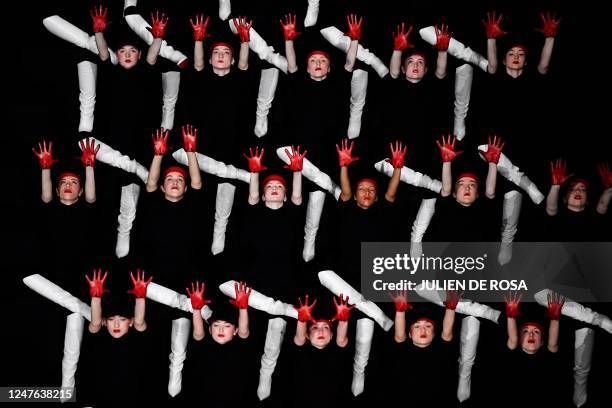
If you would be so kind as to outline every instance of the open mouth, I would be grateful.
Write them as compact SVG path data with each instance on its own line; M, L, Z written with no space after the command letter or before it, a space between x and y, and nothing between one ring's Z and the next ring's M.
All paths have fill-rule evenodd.
M113 329L113 333L120 333L120 329Z

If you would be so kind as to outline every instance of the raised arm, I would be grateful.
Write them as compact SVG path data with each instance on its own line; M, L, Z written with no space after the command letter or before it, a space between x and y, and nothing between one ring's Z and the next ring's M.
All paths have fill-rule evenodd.
M193 330L192 335L195 341L200 341L205 337L204 322L201 313L201 309L207 304L211 302L211 301L204 298L205 283L200 284L198 281L191 283L191 291L186 287L186 291L190 299L193 311L192 316Z
M548 71L553 50L555 37L556 37L561 20L561 18L556 18L555 14L550 12L543 12L539 14L542 21L542 27L535 29L545 35L545 39L544 46L543 46L538 67L538 72L545 75Z
M190 185L193 190L200 190L202 187L202 180L196 154L197 138L197 129L191 125L188 124L181 127L184 149L187 155L190 180Z
M110 58L110 54L106 40L104 36L104 32L108 26L107 19L107 14L108 8L101 5L96 8L95 6L90 10L90 14L92 19L94 35L95 40L98 51L99 56L102 61L106 61Z
M412 305L408 302L407 291L398 291L390 295L394 302L395 306L395 331L394 338L397 343L401 343L405 341L407 337L406 332L406 311L412 310Z
M507 32L501 29L500 25L503 18L503 13L496 17L496 11L487 12L487 20L481 20L486 29L487 45L487 53L488 65L487 69L488 73L493 74L497 73L498 63L496 38L507 34Z
M283 167L293 171L292 195L291 196L292 203L296 205L301 205L303 200L302 195L302 179L303 159L307 153L306 149L302 154L300 151L301 147L298 145L296 150L294 146L291 146L291 153L285 148L285 152L290 159L290 164Z
M347 72L352 72L356 61L357 54L358 48L358 44L361 37L361 28L363 20L363 17L357 18L356 14L351 14L346 16L347 23L348 27L348 32L344 35L347 35L351 40L349 48L346 55L345 65L344 67Z
M145 271L138 268L136 279L130 270L130 276L133 286L133 288L127 292L135 295L134 326L135 330L142 332L146 330L147 326L145 318L146 306L146 294L148 285L150 284L153 278L151 277L145 281Z
M238 332L239 337L244 339L248 338L250 333L249 331L248 300L252 290L252 288L246 286L245 282L239 282L241 284L235 283L235 290L236 298L229 301L239 309Z
M205 61L204 48L203 44L205 39L211 36L207 31L208 26L210 19L209 15L205 18L204 14L200 14L190 18L190 24L192 28L194 41L194 67L198 72L205 68Z
M167 142L169 131L159 127L151 137L154 150L154 156L150 166L146 186L146 192L153 192L157 190L159 180L161 173L161 165L164 154L167 152Z
M352 152L354 145L354 141L350 141L350 147L348 139L343 139L341 143L342 147L341 149L336 143L336 149L338 154L340 169L341 194L340 199L345 202L350 200L353 196L350 180L348 173L348 166L353 162L359 160L359 157L353 157Z
M85 277L89 286L89 292L91 299L91 319L88 327L89 333L97 333L102 326L102 315L101 298L105 292L109 291L103 287L108 274L107 270L102 277L102 269L98 268L93 270L92 276L91 280L86 274Z
M395 79L398 78L401 72L402 56L403 51L409 48L414 48L414 46L409 40L409 36L413 29L412 25L409 26L408 31L405 30L405 23L401 23L403 24L397 26L395 32L392 32L394 43L394 50L391 57L390 64L390 73L391 77Z
M435 47L438 51L437 58L436 69L435 74L437 78L441 79L445 77L447 73L448 52L447 52L452 34L448 29L448 25L442 23L439 30L437 25L434 25L436 36L436 42Z
M612 197L612 171L608 163L599 163L597 167L601 182L604 188L604 190L598 202L596 210L599 214L606 214L609 206L610 201Z
M453 330L455 319L455 310L459 302L461 295L457 291L451 290L447 290L446 293L445 310L445 314L443 320L442 339L447 342L453 340Z
M249 49L250 35L249 31L252 25L252 19L247 22L246 17L242 17L234 18L233 23L236 29L241 42L240 45L238 68L241 70L247 70L248 68Z
M336 332L336 343L339 347L344 348L348 343L348 322L350 318L350 312L356 305L348 306L349 296L344 297L341 293L338 300L334 297L333 301L336 309L336 314L332 320L337 320L338 324Z
M406 151L407 149L401 141L396 141L394 146L392 142L389 145L391 152L391 159L386 160L393 165L394 170L388 185L387 191L385 194L385 199L389 202L393 203L395 200L400 181L401 172L404 165Z
M151 27L149 30L154 38L147 52L146 60L149 65L155 65L160 51L163 39L165 36L167 24L169 19L164 13L160 13L159 11L155 11L155 15L152 11L151 14Z
M488 171L486 181L486 196L492 200L495 196L497 173L497 166L502 150L505 144L500 136L499 140L496 134L492 142L490 135L488 137L488 146L486 152L481 152L481 154L488 163Z
M562 310L565 300L560 294L556 293L548 293L548 302L547 315L550 319L548 340L548 350L553 353L556 353L558 350L559 328L559 322Z
M283 20L279 20L282 27L285 41L285 54L288 64L288 73L295 73L298 69L296 57L293 40L302 33L296 31L296 14L287 14L283 23Z
M569 177L566 172L566 162L562 159L558 159L558 160L550 162L551 176L551 186L546 201L546 211L549 216L553 216L557 214L558 210L558 203L561 186Z
M448 197L452 192L452 178L451 163L453 159L463 153L463 151L455 151L456 137L448 134L446 141L443 135L440 141L436 141L443 162L442 173L442 189L440 193L442 197Z
M53 190L51 176L51 168L58 160L52 158L52 152L53 142L48 143L44 140L38 144L38 150L32 147L32 151L37 158L41 169L41 200L45 203L49 203L53 197Z
M100 145L95 146L95 139L86 138L85 144L82 140L79 143L82 151L81 160L85 169L85 186L84 190L85 194L85 198L88 203L92 203L96 201L96 196L95 177L94 168L96 156L100 148Z
M298 312L298 316L295 336L294 337L294 343L299 346L301 346L305 344L307 337L307 323L315 321L312 315L312 308L317 304L317 299L314 300L312 304L309 305L309 297L306 293L304 303L301 298L298 298L299 303L299 307L293 306Z
M250 205L254 205L258 203L260 199L259 182L259 172L267 169L267 167L262 164L262 161L265 151L264 147L259 153L259 147L256 147L254 151L253 148L249 148L249 157L243 152L243 156L248 162L250 173L249 193L248 202Z
M514 350L518 345L518 331L516 319L519 315L519 311L520 303L522 296L515 292L516 293L511 293L505 296L506 311L507 323L507 346L510 350Z

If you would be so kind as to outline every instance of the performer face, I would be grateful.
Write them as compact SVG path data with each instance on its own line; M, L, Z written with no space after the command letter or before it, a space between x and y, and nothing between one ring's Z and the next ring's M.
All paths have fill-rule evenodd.
M216 320L209 326L209 330L213 340L219 344L223 344L227 343L232 340L235 335L237 334L238 330L236 326L228 322L221 320Z
M187 187L186 182L184 178L181 173L175 172L171 172L166 175L161 189L164 193L167 200L174 202L176 202L182 199L185 193Z
M583 182L578 182L569 188L566 194L566 200L568 208L575 211L582 211L586 207L587 199L587 187Z
M417 54L407 57L404 63L404 69L405 75L407 80L414 83L419 82L423 78L427 71L426 62L424 57L420 55Z
M125 335L129 330L132 325L132 319L123 316L117 315L106 317L106 326L109 333L113 338L119 338Z
M310 76L313 80L320 81L326 78L330 71L330 61L325 55L321 54L312 54L308 60L307 65L307 71Z
M528 325L523 327L520 334L521 342L521 346L524 351L529 354L533 354L539 350L543 343L543 336L541 330L536 326Z
M327 346L330 342L333 336L330 324L326 322L316 322L311 325L309 329L309 333L308 337L311 344L318 349L322 349Z
M58 184L56 191L61 203L68 205L74 204L78 200L81 195L83 191L81 187L80 182L78 178L73 176L67 176L61 178Z
M434 325L430 321L424 320L418 320L411 325L409 335L412 341L415 346L423 348L428 346L432 343L434 336Z
M356 201L358 206L363 209L369 209L377 200L377 194L376 187L373 182L367 181L361 181L357 186L356 191L354 197Z
M520 71L525 67L526 63L526 54L523 48L516 46L508 50L504 58L504 64L507 70Z
M222 45L214 47L209 61L214 69L225 70L229 70L234 60L233 59L232 51L229 47Z
M117 52L118 61L121 66L126 69L130 69L134 67L138 62L141 56L140 50L135 47L131 45L123 45Z
M273 180L269 182L264 186L264 195L263 200L268 203L274 203L272 202L281 203L286 201L286 189L281 182Z
M455 187L455 191L454 196L459 204L466 206L471 206L478 197L478 183L473 178L467 177L463 177L456 181Z

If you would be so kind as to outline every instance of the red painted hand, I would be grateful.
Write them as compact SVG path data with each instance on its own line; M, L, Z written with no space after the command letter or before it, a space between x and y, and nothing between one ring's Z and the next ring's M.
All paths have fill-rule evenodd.
M261 152L259 152L259 147L256 147L255 151L251 148L249 148L249 156L243 153L243 156L248 160L249 168L250 172L254 173L258 173L268 168L262 164L262 160L265 152L265 148L262 148Z
M436 141L438 147L440 151L440 155L444 163L445 162L451 162L455 158L463 153L463 151L455 151L456 136L452 136L452 140L449 133L445 141L444 136L441 137L441 141Z
M90 14L92 19L93 25L93 29L94 33L103 32L105 31L107 27L110 23L107 23L107 14L108 8L101 5L98 7L94 7L90 10Z
M94 167L95 163L96 156L100 148L100 145L95 146L95 139L86 138L85 143L81 140L79 143L82 153L80 159L84 167Z
M252 26L252 20L246 22L246 17L242 16L243 17L234 18L233 23L236 29L241 42L244 43L250 41L250 33L249 31Z
M515 293L510 293L506 296L504 298L506 306L506 316L509 318L517 318L520 314L520 310L519 310L521 298L522 298L522 294L518 294L518 292L513 292Z
M191 292L188 287L186 289L187 293L190 298L193 311L194 310L200 310L207 304L211 303L211 301L204 298L205 284L203 283L200 285L199 281L196 281L195 286L193 282L191 284Z
M343 139L341 143L342 147L341 149L336 143L337 154L338 152L339 163L340 167L347 166L353 162L359 160L359 157L352 157L352 151L354 147L354 141L351 141L349 146L348 139Z
M92 277L90 280L89 276L85 275L87 281L89 285L89 289L90 297L95 298L101 298L105 292L109 292L109 290L104 288L104 284L107 278L108 272L109 271L105 271L104 275L102 277L102 268L93 269Z
M348 306L349 296L344 297L341 293L338 299L339 299L339 304L336 297L332 298L336 309L336 313L332 320L333 321L337 320L342 321L348 321L350 317L350 312L356 305Z
M560 294L555 292L556 293L548 293L547 298L548 302L547 315L551 320L560 320L561 312L565 302L565 300Z
M358 19L356 14L350 14L346 16L348 28L348 32L344 34L349 37L353 40L359 41L361 37L361 28L363 20L363 16Z
M447 290L446 293L446 300L444 303L446 309L455 310L463 294L464 293L459 293L455 290Z
M449 33L448 26L447 24L442 23L439 30L437 23L434 27L436 35L436 41L435 48L440 51L447 51L449 46L450 40L452 37L452 32Z
M182 134L184 149L187 152L196 152L197 132L198 132L197 128L193 127L194 126L187 124L189 125L183 125L181 129L182 129Z
M598 172L601 182L605 189L611 188L612 186L612 169L611 169L609 164L607 163L598 163L597 168Z
M299 302L299 307L294 307L298 312L298 321L303 322L314 321L311 312L314 306L315 306L317 302L316 298L312 304L308 305L309 298L308 294L306 294L304 303L301 298L298 298Z
M199 14L194 17L190 18L190 24L192 28L194 41L202 41L206 38L211 37L211 35L207 33L207 29L210 19L209 15L205 17L204 14Z
M409 41L409 37L413 29L413 25L410 25L407 32L405 30L405 23L402 23L401 26L399 24L396 28L396 32L392 32L394 43L394 50L402 51L409 48L414 48L414 44Z
M155 13L151 12L151 28L147 30L149 30L154 38L158 38L162 39L165 37L165 33L169 19L164 13L157 10Z
M252 288L245 286L247 285L243 282L235 283L234 287L235 287L236 298L230 300L230 303L239 309L247 309L249 305L248 300L252 290Z
M291 154L286 148L285 151L290 160L290 164L283 167L294 171L302 171L303 167L303 159L307 153L307 149L303 153L299 153L301 148L298 144L297 149L293 146L291 146Z
M397 291L394 293L389 293L390 297L394 300L396 312L403 312L408 311L412 309L412 305L408 302L407 291Z
M499 160L502 150L505 145L505 142L503 142L501 137L498 139L497 135L494 135L493 141L491 141L491 137L488 135L488 147L486 152L480 152L480 153L488 163L492 163L497 164Z
M150 284L153 279L152 277L145 281L145 271L137 268L137 274L136 279L133 274L130 270L130 275L134 289L128 290L128 293L134 294L136 298L146 298L146 294L148 285Z
M558 159L558 160L550 162L552 185L561 185L571 177L571 175L568 176L566 172L566 162L562 159Z
M500 28L500 24L503 19L503 14L501 14L496 19L496 12L492 11L487 13L487 20L481 20L486 29L486 35L488 39L494 39L501 36L508 34L508 33Z
M296 14L286 14L284 22L281 18L279 21L282 27L285 41L289 41L294 40L298 36L303 33L296 31Z
M392 143L388 143L391 151L391 159L386 159L387 162L391 163L394 168L399 168L399 169L403 168L405 159L406 152L407 148L403 144L401 141L395 141L395 148Z
M158 128L155 133L151 135L152 140L154 149L154 156L164 156L168 149L167 142L169 131L162 128Z
M555 14L548 11L540 13L540 18L542 22L542 28L536 28L535 30L542 33L547 37L556 37L561 20L561 18L556 18Z
M32 151L39 161L39 165L41 169L50 169L55 163L60 161L52 158L52 150L53 142L49 142L49 145L44 139L43 142L38 144L38 151L34 148L32 148Z

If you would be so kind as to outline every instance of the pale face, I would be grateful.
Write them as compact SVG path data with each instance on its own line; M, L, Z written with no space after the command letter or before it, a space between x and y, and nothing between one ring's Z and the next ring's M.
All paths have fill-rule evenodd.
M330 324L326 322L316 322L311 325L309 329L309 333L308 337L311 344L316 348L321 349L325 347L330 343L333 336Z
M522 71L526 64L526 54L522 47L513 47L504 55L504 64L508 70L518 71Z
M118 61L121 66L126 69L130 69L134 67L138 62L141 56L141 52L133 46L129 45L124 45L117 51L117 55Z
M473 178L463 177L456 182L454 195L458 203L464 206L471 206L478 197L478 184Z
M419 320L410 326L410 331L409 336L415 346L424 348L428 346L432 343L434 336L434 326L431 322L424 320Z
M119 338L125 335L129 330L132 325L132 319L123 316L117 315L106 317L106 326L109 333L113 338Z
M328 58L324 55L320 54L312 54L308 60L307 65L307 71L311 78L318 81L323 80L326 78L330 71L330 62Z
M209 326L209 331L214 341L219 344L223 344L227 343L232 340L237 333L239 329L234 325L222 320L216 320Z
M543 335L539 328L536 326L529 325L522 328L520 335L520 341L522 349L528 354L532 354L538 351L543 344Z
M60 179L56 191L60 200L63 204L70 205L76 203L81 195L83 191L79 179L76 177L71 176L67 176Z
M367 209L371 208L373 204L377 201L377 195L376 186L372 182L366 181L361 181L357 186L354 196L358 206L363 209Z
M404 65L404 69L405 75L407 80L411 82L419 82L425 75L427 71L426 61L424 57L417 54L410 56L405 60Z
M223 70L229 70L233 62L233 54L231 49L226 46L220 45L215 47L212 51L211 56L209 61L214 69Z
M164 193L166 199L173 202L177 202L183 198L187 188L185 179L181 173L175 172L171 172L166 175L163 184L161 188Z
M273 180L269 182L264 186L264 195L263 200L267 203L281 203L286 201L286 189L281 182Z
M568 190L566 196L567 203L567 207L575 211L582 211L586 207L587 201L587 186L581 182L577 182L572 188Z

